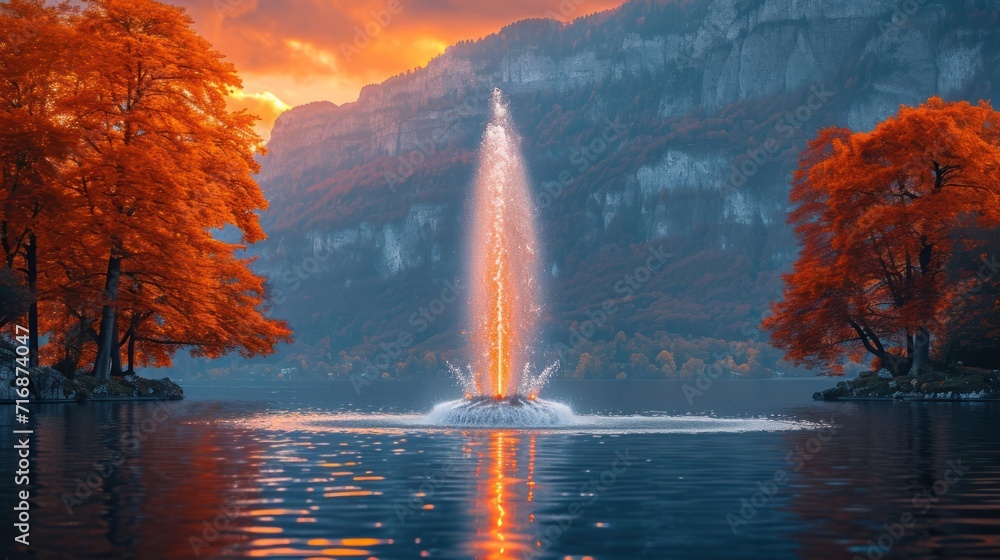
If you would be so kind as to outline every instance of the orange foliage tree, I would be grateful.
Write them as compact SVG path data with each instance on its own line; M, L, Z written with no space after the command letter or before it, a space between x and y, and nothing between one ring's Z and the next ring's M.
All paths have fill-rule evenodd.
M932 341L945 336L955 308L961 305L977 279L978 261L956 266L952 260L957 251L975 250L975 238L964 233L1000 227L1000 115L984 102L975 105L932 98L917 108L905 108L870 132L856 133L840 128L824 129L802 154L790 198L794 208L789 218L801 243L801 252L792 272L785 276L786 291L764 324L776 346L784 350L789 361L841 373L845 351L860 357L866 350L895 375L915 374L930 362Z
M38 0L15 0L3 15L16 25L44 29L45 33L20 34L16 47L39 59L56 61L55 78L35 77L43 85L20 95L41 108L17 119L7 117L3 147L18 146L19 153L0 155L4 176L3 225L30 243L24 249L3 238L8 268L23 268L40 312L42 326L31 330L51 334L46 356L71 371L81 362L91 363L98 378L122 372L122 351L126 352L129 371L137 364L165 366L178 348L189 347L195 355L216 357L235 350L247 356L272 353L276 343L291 340L286 324L266 317L264 280L250 272L251 260L237 254L265 237L256 214L267 207L261 191L252 176L260 170L254 156L264 153L263 143L253 130L256 116L226 110L226 95L242 86L233 66L192 30L192 21L181 9L150 0L89 0L80 11L66 5L47 7ZM17 50L0 50L0 64L21 68L29 77L48 67L38 60L16 61ZM32 284L31 259L37 253L37 285ZM26 142L44 133L61 141ZM10 86L3 92L11 99L24 88ZM10 100L5 98L5 113L17 115ZM16 165L19 157L35 166Z
M29 332L30 365L37 365L38 343L38 305L33 295L38 289L38 247L47 233L44 223L53 221L58 212L61 192L58 185L58 165L66 158L73 136L71 129L58 117L64 108L65 92L72 84L67 75L69 59L63 49L53 45L66 45L71 34L65 25L72 13L64 7L47 6L41 1L13 0L0 8L0 186L0 245L4 258L3 265L10 270L4 277L13 277L14 269L24 277L24 290L30 294L27 313Z

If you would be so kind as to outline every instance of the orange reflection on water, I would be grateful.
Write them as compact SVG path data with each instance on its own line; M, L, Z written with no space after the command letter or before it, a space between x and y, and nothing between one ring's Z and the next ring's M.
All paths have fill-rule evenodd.
M376 495L381 495L381 492L378 492L366 490L345 490L343 491L327 492L322 495L326 498L357 497Z
M342 548L335 548L331 549L325 549L321 551L321 553L327 555L335 557L340 556L368 556L372 554L372 551L365 550Z
M498 544L499 554L502 556L505 551L504 547L503 520L505 513L503 501L504 495L504 456L503 454L504 434L500 433L496 436L494 443L494 454L495 459L493 473L494 478L495 494L492 511L495 512L496 522L496 528L494 534Z
M288 509L274 508L276 509L259 509L251 510L245 514L249 517L256 517L282 515L306 515L310 512L306 510Z
M242 529L243 532L260 534L279 534L283 532L283 529L279 527L261 526L253 526L249 527L246 527Z
M528 490L527 501L532 503L535 483L534 480L534 466L536 450L536 441L535 436L533 433L530 438L529 449L528 480Z
M517 455L524 452L517 434L499 432L489 434L488 453L482 453L476 470L477 484L477 502L474 509L483 515L476 515L476 536L472 546L477 560L496 560L522 557L527 548L531 546L532 537L527 530L532 518L526 507L533 493L534 447L534 435L530 439L527 472L528 479L518 467ZM490 461L483 469L483 461Z
M316 547L329 546L356 547L367 547L393 543L392 539L361 538L328 539L318 538L307 540L307 545Z

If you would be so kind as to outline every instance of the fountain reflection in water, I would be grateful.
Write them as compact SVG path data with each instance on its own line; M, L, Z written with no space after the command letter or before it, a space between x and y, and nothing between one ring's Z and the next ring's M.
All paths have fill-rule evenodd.
M484 560L496 560L514 558L529 558L538 556L533 548L536 538L532 526L535 519L533 510L534 472L536 445L534 434L528 434L528 449L526 454L521 436L516 432L499 430L490 432L486 441L479 440L482 449L475 469L476 487L476 496L470 513L475 517L476 534L470 539L472 557Z

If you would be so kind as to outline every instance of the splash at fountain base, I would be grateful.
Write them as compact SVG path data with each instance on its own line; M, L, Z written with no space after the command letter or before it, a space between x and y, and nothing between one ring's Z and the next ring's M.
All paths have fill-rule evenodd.
M494 428L536 428L574 425L575 416L569 407L560 403L530 398L520 395L513 396L498 398L484 396L446 402L436 405L426 418L429 423L441 426Z

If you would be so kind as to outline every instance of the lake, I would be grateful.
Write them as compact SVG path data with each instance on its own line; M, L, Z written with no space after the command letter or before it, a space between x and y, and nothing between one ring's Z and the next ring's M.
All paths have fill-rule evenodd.
M836 379L716 381L699 387L690 382L555 382L542 397L569 404L581 419L575 426L520 431L452 429L424 425L421 417L437 402L459 397L459 390L448 383L374 383L357 394L349 385L241 387L189 386L187 400L167 403L92 403L84 405L33 405L31 548L15 550L13 558L378 558L692 559L697 558L1000 558L1000 454L997 403L813 402L810 396ZM13 526L14 486L4 484L1 491L3 527ZM0 445L12 449L13 411L4 407ZM3 476L17 469L9 451L0 460Z

